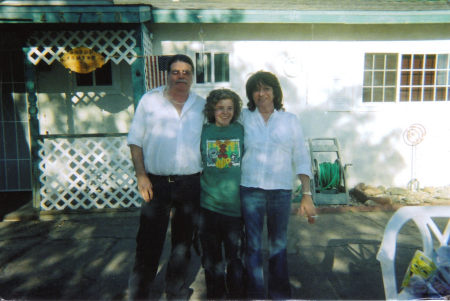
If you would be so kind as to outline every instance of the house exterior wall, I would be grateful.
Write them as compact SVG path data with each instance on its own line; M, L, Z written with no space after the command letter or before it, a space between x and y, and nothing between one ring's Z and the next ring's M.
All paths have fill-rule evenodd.
M51 65L37 68L37 84L40 130L42 135L49 134L80 134L103 133L127 133L134 111L133 92L131 76L131 69L128 63L122 62L117 65L112 62L112 69L113 85L102 87L76 87L75 75L57 61Z
M348 173L350 186L362 181L368 184L406 186L413 176L413 171L421 186L438 186L450 184L450 179L447 174L450 169L450 125L447 120L450 110L450 102L389 103L369 104L362 102L362 90L365 53L450 53L450 24L413 25L373 25L251 24L153 24L150 30L153 34L154 54L188 53L193 58L196 52L222 51L230 53L230 82L223 84L198 84L194 89L204 97L212 88L225 87L235 89L246 104L245 83L251 73L260 70L271 71L277 75L282 85L286 109L298 115L307 138L335 137L339 139L344 163L352 163ZM404 133L413 124L422 124L427 131L423 141L415 147L415 161L412 160L412 147L406 144L403 137Z

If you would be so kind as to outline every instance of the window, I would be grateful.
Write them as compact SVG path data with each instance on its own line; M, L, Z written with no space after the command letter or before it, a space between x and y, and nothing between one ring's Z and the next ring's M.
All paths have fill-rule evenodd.
M397 54L366 54L365 59L365 65L363 89L363 102L394 102L395 100L397 76Z
M229 82L229 53L213 53L209 52L207 53L196 53L196 83L199 84L204 83L208 83Z
M99 68L92 72L86 74L76 73L76 85L80 87L93 86L112 86L112 74L111 61L106 62L101 68Z
M363 102L367 103L384 102L419 102L442 101L450 101L450 69L449 54L379 54L367 53L365 56L365 64L363 88Z

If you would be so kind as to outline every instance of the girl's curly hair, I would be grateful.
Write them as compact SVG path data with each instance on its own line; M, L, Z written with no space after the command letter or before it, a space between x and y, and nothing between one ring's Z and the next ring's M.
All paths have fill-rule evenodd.
M238 94L233 91L229 89L216 89L211 91L207 97L205 106L203 112L209 123L215 123L215 107L217 103L221 100L226 99L231 99L233 103L234 110L232 120L229 122L232 123L238 119L241 111L242 105L242 101Z

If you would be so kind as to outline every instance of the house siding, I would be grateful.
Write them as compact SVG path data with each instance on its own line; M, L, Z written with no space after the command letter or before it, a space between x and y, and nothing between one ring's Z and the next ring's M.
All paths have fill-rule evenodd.
M446 138L450 133L450 125L446 120L450 110L450 102L414 103L383 103L375 105L362 102L362 89L365 53L450 53L450 24L416 25L361 25L265 24L153 24L150 30L154 35L153 44L155 53L168 54L183 52L194 57L196 52L225 51L230 53L230 83L214 85L196 85L196 91L205 96L211 89L224 86L236 90L246 103L245 82L251 73L260 70L272 71L279 77L283 90L286 110L298 114L307 138L328 137L337 137L341 145L341 150L345 163L352 163L349 173L350 186L362 182L378 185L392 185L405 186L412 178L412 166L421 186L435 186L448 185L450 181L446 174L450 166L450 144ZM423 141L415 147L415 162L412 161L412 147L406 144L403 138L404 132L413 124L421 124L427 129Z

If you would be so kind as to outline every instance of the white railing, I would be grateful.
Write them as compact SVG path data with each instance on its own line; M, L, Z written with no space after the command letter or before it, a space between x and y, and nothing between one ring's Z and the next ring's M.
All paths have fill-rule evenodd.
M39 154L40 158L40 194L41 198L40 205L40 210L88 209L125 208L140 207L140 200L129 149L126 142L125 134L96 134L92 135L54 135L42 136L39 142L40 146Z

